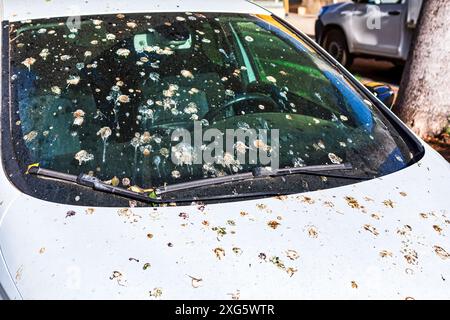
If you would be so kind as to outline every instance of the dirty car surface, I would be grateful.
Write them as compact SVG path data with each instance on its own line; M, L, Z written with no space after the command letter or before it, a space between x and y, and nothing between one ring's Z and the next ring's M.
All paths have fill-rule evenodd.
M2 133L0 185L0 289L10 298L100 298L178 299L381 298L448 298L450 203L445 191L450 175L450 166L430 148L420 146L410 132L398 127L394 116L380 108L379 101L362 90L343 70L336 66L309 41L257 6L253 12L219 13L226 10L160 12L142 11L83 15L78 27L68 27L67 16L6 21L3 36L3 76ZM344 175L369 181L360 182L343 178L299 174L216 185L178 192L170 197L192 199L191 203L175 206L154 206L69 183L25 174L30 164L73 175L90 174L109 184L145 193L155 187L250 172L261 164L241 163L221 154L215 163L196 164L190 145L172 146L171 133L180 128L192 131L197 121L206 129L280 129L280 168L350 163L353 169ZM230 199L208 203L195 201L197 195L233 195L269 191L279 193L276 197L263 197L241 201ZM253 148L269 150L270 141L253 145L235 145L235 153ZM170 158L179 155L178 165Z

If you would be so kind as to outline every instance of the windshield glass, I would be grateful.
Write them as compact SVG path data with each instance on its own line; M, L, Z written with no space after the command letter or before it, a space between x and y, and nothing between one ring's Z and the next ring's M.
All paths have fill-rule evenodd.
M16 158L23 172L29 164L38 163L45 168L73 174L90 173L105 181L125 186L135 185L145 188L251 171L255 166L274 165L266 159L277 159L276 166L281 168L342 163L350 163L354 169L350 174L379 176L404 168L411 158L409 148L386 119L336 70L303 41L286 29L270 16L234 14L175 13L171 14L125 14L82 17L79 24L69 24L66 17L10 23L10 68L13 135ZM256 138L235 139L230 148L225 148L227 137L238 129L245 133L257 132ZM237 157L252 151L262 151L266 160ZM264 130L267 135L259 135Z

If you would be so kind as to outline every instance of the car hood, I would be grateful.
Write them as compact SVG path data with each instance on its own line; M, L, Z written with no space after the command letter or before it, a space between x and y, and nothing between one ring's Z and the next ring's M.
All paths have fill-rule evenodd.
M343 187L283 197L201 206L150 208L92 208L68 206L46 202L22 195L0 199L1 222L0 233L0 246L10 274L20 294L17 298L95 299L99 298L138 299L258 299L340 298L361 299L449 298L450 264L450 222L448 188L450 165L427 147L426 156L418 163L396 173L374 180Z

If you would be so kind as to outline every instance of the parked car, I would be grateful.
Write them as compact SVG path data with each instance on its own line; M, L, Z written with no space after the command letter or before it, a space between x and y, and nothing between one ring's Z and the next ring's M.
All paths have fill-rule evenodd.
M448 298L449 258L449 163L412 133L388 108L316 43L269 12L247 1L101 1L67 0L39 2L3 1L0 205L0 296L11 299L240 299L359 298L363 299ZM258 139L233 139L232 153L221 153L221 138L238 129L245 134L258 129ZM199 123L205 132L218 133L212 141L205 133L198 149L188 143L189 133L202 138ZM237 155L256 151L260 156L256 162L240 161ZM263 163L262 156L280 160L277 168ZM198 150L204 159L195 158ZM208 150L213 159L206 160Z
M332 56L345 66L351 66L354 57L362 56L390 61L397 65L403 65L408 57L414 30L419 16L422 0L352 0L338 3L322 7L316 21L315 30L316 41L322 45Z

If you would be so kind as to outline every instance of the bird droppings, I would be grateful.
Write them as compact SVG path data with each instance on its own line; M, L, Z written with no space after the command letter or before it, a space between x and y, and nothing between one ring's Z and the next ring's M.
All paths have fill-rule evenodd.
M76 212L72 210L68 211L67 210L66 217L66 218L75 216L76 214Z
M242 255L242 251L243 252L241 248L235 247L233 247L232 250L233 251L235 255L239 256Z
M225 250L223 248L217 247L219 248L215 248L213 251L216 256L219 260L222 260L225 256Z
M163 292L162 288L157 287L150 291L149 292L150 297L159 298L162 296Z
M276 229L277 229L280 224L280 223L274 220L272 220L268 222L267 225L271 228L275 230Z
M146 270L150 268L151 266L151 264L149 263L145 263L143 266L143 270Z
M408 264L417 265L418 263L418 255L416 251L412 249L408 248L406 248L402 250L402 253L404 253L404 257Z
M134 214L130 208L121 208L123 209L119 209L117 212L120 217L124 218L124 222L133 223L134 223L138 222L141 217L141 216Z
M111 280L115 280L116 281L118 285L123 286L127 285L126 284L126 279L125 279L123 274L119 271L113 271L112 275L108 278Z
M87 215L91 215L94 214L95 210L94 208L87 208L85 211L85 212Z
M270 258L269 261L273 264L279 268L284 270L285 268L285 266L281 259L277 256L274 256Z
M203 285L203 280L202 278L198 278L194 277L188 275L189 278L191 278L191 286L194 288L198 288Z
M389 200L384 200L383 203L386 207L390 208L394 208L394 202L392 200L388 199Z
M368 231L374 235L377 236L379 235L379 233L375 227L370 225L371 224L366 224L362 227L367 231Z
M301 196L300 198L301 202L303 202L309 204L314 204L315 202L315 200L309 197L305 196Z
M23 265L22 265L17 269L15 277L16 282L20 281L22 279L23 273Z
M46 248L45 247L41 247L39 250L39 254L44 254L46 250Z
M148 233L147 236L148 239L151 239L155 236L151 233Z
M351 281L351 287L354 289L358 289L358 285L355 281Z
M290 277L294 276L294 274L298 271L297 269L292 267L288 267L286 270L286 271L289 276Z
M287 250L286 252L286 256L291 260L297 260L299 257L299 255L297 251L293 250Z
M410 233L412 230L411 226L407 225L404 225L403 227L397 230L397 234L404 236Z
M316 227L315 226L311 226L307 228L307 231L310 238L318 238L318 231Z
M449 253L443 248L439 246L435 245L434 248L435 253L443 260L450 259L450 253Z
M240 298L240 290L237 290L233 293L228 293L227 295L231 296L231 299L234 300L239 300Z
M406 197L407 195L407 193L405 192L399 192L399 193L402 197Z
M383 258L391 257L393 256L392 252L385 250L383 250L379 252L379 255Z
M358 209L361 208L360 204L358 202L354 197L347 196L343 199L345 199L348 205L352 208Z
M226 227L213 227L212 230L216 232L218 237L222 237L227 234Z
M433 229L439 234L441 235L443 230L439 225L433 225Z

